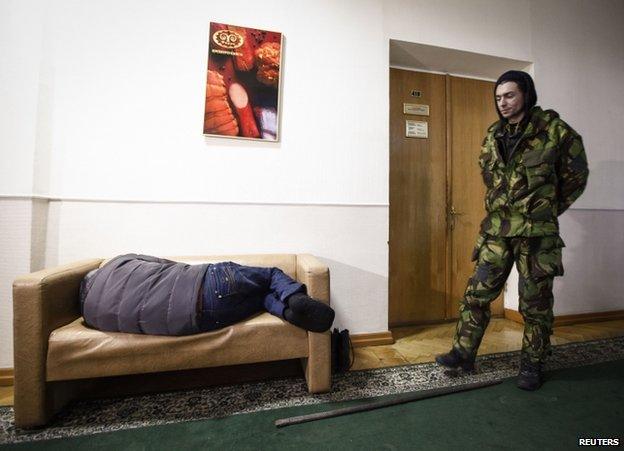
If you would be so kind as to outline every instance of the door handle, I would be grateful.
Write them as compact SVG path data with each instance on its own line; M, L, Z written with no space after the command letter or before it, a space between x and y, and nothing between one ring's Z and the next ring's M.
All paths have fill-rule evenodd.
M456 211L454 206L451 206L450 213L453 216L463 215L465 213L461 213Z
M454 230L455 226L455 217L458 216L465 214L456 211L454 206L451 206L450 210L449 211L449 226L451 230Z

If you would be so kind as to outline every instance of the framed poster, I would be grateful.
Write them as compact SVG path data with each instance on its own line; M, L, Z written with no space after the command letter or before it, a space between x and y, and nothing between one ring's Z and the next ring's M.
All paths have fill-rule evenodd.
M208 62L203 134L213 136L272 141L278 141L279 115L280 73L282 49L282 33L218 23L210 23Z

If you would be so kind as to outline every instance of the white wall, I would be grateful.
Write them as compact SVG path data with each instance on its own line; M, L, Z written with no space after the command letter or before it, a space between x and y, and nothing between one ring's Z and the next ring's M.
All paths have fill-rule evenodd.
M18 67L12 82L18 88L21 76L35 77L29 85L35 106L25 116L34 129L0 138L0 144L12 146L20 139L30 138L27 159L22 165L31 177L24 186L9 182L6 193L30 192L60 199L50 203L44 245L47 266L87 257L139 250L160 255L265 252L310 252L324 259L332 270L332 300L338 312L338 324L355 332L373 332L387 329L387 45L382 37L381 5L378 1L314 2L268 1L252 9L245 0L224 3L193 1L124 1L92 2L43 0L29 4L6 4L24 16L41 11L38 38L39 54L31 57L36 64ZM281 140L278 144L208 138L201 136L209 21L239 24L284 32ZM13 59L29 49L20 34L6 45ZM3 316L10 322L10 289L2 290ZM66 201L72 199L138 200L134 203ZM10 354L2 344L0 367L11 366ZM30 269L23 256L12 253L9 260ZM8 281L18 272L7 272ZM7 156L21 155L8 150Z
M96 203L83 219L75 211L76 204L60 205L57 242L47 242L59 252L49 263L65 262L72 259L142 249L155 254L257 252L309 252L382 277L371 292L386 299L387 253L387 95L385 89L387 53L381 30L381 6L377 1L321 2L314 3L269 1L254 9L245 0L223 3L192 1L127 2L115 1L102 3L66 2L54 8L47 22L53 88L50 193L61 199L131 199L156 202L127 204L108 212L106 204ZM208 31L210 20L281 31L285 37L282 86L281 139L279 143L262 143L202 137ZM375 296L366 318L344 318L341 323L361 332L387 329L385 305ZM334 301L345 309L357 303L350 301L349 284L334 284ZM162 201L233 203L237 205L201 204L173 206ZM99 226L94 234L81 241L74 232ZM375 234L365 232L370 212L374 211ZM308 205L308 208L274 208L264 203ZM327 206L318 208L310 204L341 204L348 208Z
M561 219L561 230L566 246L563 251L564 277L555 279L554 291L555 301L555 314L576 314L624 309L624 279L620 270L623 262L624 236L624 214L619 210L584 210L578 209L569 211Z
M1 247L2 281L43 261L54 264L85 257L135 251L160 254L254 252L312 252L328 263L332 272L332 297L340 325L356 333L375 332L387 329L388 41L395 39L533 62L541 104L555 108L585 136L592 172L589 190L579 206L615 210L619 222L622 214L622 110L621 63L623 4L617 1L457 0L267 1L257 5L240 0L226 2L180 1L3 1L0 5L0 102L0 195L41 194L53 197L48 211L30 204L30 222L13 219L2 223L30 252ZM210 20L282 31L285 36L283 76L281 143L264 143L208 138L201 136L208 30ZM581 276L557 281L566 297L572 291L600 310L621 308L618 297L596 303ZM0 288L1 325L10 324L11 298L7 283ZM573 217L584 224L575 228L563 224L565 241L574 243L591 222L587 215ZM1 331L0 367L11 366L10 331ZM621 248L603 246L610 264L622 264ZM578 312L583 300L577 297L569 311L562 301L556 313ZM29 240L44 221L48 225L44 240ZM15 219L25 207L12 205L3 208ZM591 264L604 264L603 256L592 254ZM614 278L602 280L615 290Z
M42 217L40 203L29 198L36 190L35 173L37 164L35 160L37 145L37 120L39 105L39 88L43 41L43 20L45 9L39 0L1 0L0 5L0 368L13 367L12 324L12 282L16 276L32 271L42 260L33 257L33 249L42 247L32 241L34 214L36 230L41 230L41 224L37 221Z
M36 0L3 0L0 4L0 188L0 194L28 195L33 193L33 172L35 145L37 136L37 121L39 72L42 55L43 30L42 25L43 11L39 9L41 2Z
M537 1L532 10L533 59L540 103L554 109L583 136L591 172L587 190L573 208L615 209L624 210L624 128L622 124L624 120L624 31L624 2L617 0L550 0L546 2Z
M264 2L254 9L248 1L209 2L193 1L112 1L102 2L56 2L49 24L54 70L54 89L51 192L54 196L88 198L256 202L387 203L387 142L386 123L387 96L384 88L387 56L379 19L382 9L377 1ZM281 142L276 144L202 137L208 31L210 20L281 31L285 35Z
M12 315L13 309L11 300L12 282L17 275L29 273L31 266L31 239L32 205L31 200L17 199L10 199L2 198L0 202L0 329L0 368L13 367Z

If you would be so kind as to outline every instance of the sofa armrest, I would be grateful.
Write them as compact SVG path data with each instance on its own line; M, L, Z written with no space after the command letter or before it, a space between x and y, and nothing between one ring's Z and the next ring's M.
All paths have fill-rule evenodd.
M18 277L13 284L13 300L14 368L15 416L16 424L22 427L41 424L52 401L45 394L46 364L49 334L55 329L69 323L80 316L79 291L81 280L91 270L99 267L102 259L91 259L43 270Z
M322 393L331 390L331 361L330 336L329 332L319 333L308 332L308 343L309 349L308 358L303 360L305 376L308 386L308 390L312 393ZM313 256L308 254L297 254L296 274L297 280L306 285L309 296L325 303L330 304L330 280L328 267Z
M330 303L330 284L329 271L328 267L315 257L309 254L297 254L296 277L298 281L306 285L310 297L328 304Z

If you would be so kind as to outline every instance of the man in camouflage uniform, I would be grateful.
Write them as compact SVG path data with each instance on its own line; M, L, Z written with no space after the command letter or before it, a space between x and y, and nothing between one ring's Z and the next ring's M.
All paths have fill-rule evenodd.
M490 126L483 142L479 163L486 188L485 203L486 212L472 257L476 263L474 273L470 279L459 309L460 314L452 349L449 353L438 356L435 361L447 367L473 370L477 350L490 319L490 303L497 298L515 261L519 274L519 308L525 322L518 385L521 389L534 390L542 384L541 365L550 351L550 338L553 321L553 278L563 274L562 257L563 242L559 236L558 217L580 196L586 185L588 174L587 162L581 137L552 110L543 110L535 105L537 97L533 82L528 74L518 71L509 71L502 75L495 84L495 101L500 120Z

